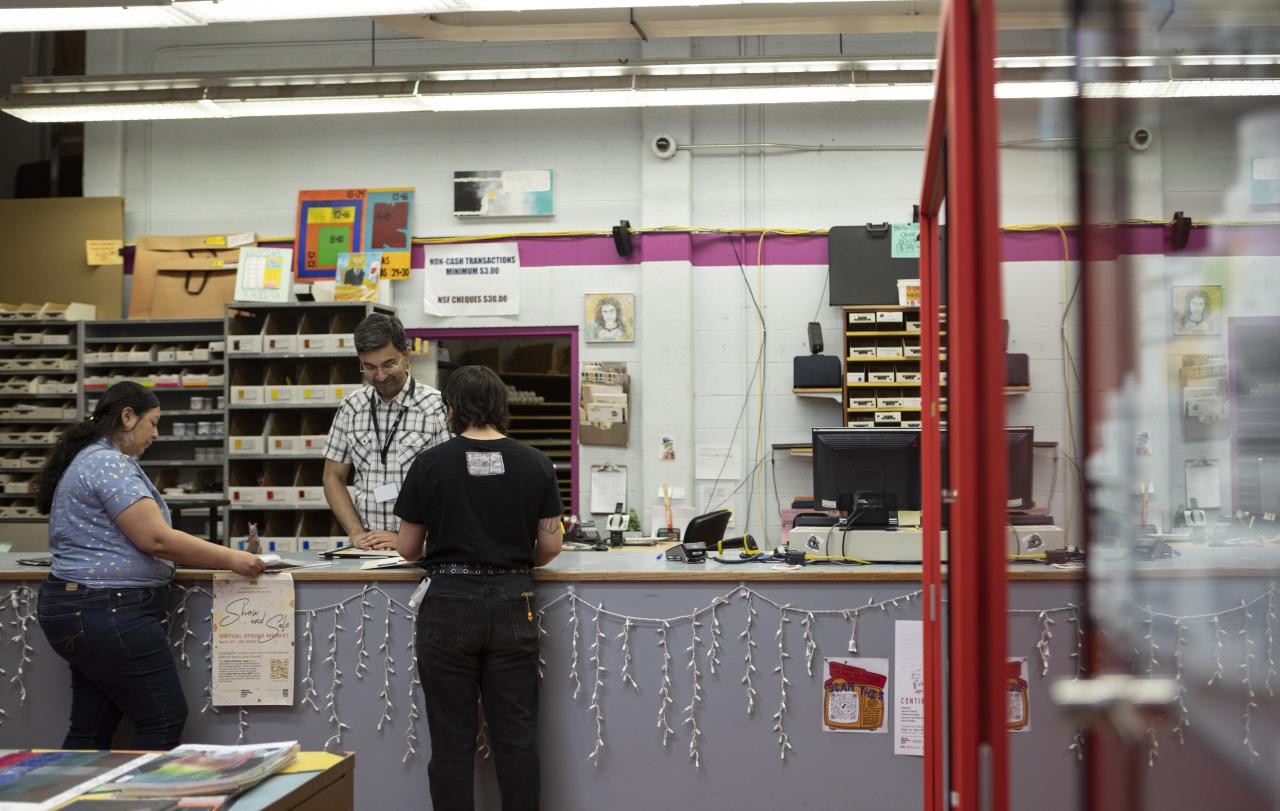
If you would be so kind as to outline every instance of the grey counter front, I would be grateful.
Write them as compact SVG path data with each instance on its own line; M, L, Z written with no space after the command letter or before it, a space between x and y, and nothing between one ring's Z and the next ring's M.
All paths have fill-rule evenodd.
M894 754L891 711L883 734L823 732L821 721L824 657L894 658L894 620L920 620L918 566L811 566L790 572L762 565L680 564L658 559L656 549L566 554L536 574L537 605L545 606L540 739L544 808L565 811L596 809L919 808L922 759ZM357 753L356 808L419 809L428 807L426 765L430 750L421 696L411 685L410 621L402 609L421 574L416 570L359 571L359 560L295 571L297 648L295 676L299 703L292 707L202 710L208 684L209 572L181 570L177 582L193 635L182 641L183 616L174 614L175 657L185 653L190 667L180 666L191 711L184 738L194 742L233 743L241 731L250 743L297 738L305 749L322 749L345 723L339 748ZM1079 603L1079 572L1020 565L1010 571L1010 615L1010 655L1029 658L1031 728L1015 736L1011 760L1014 808L1075 809L1079 776L1071 726L1051 708L1047 695L1049 680L1075 673L1071 611L1056 613L1047 677L1041 675L1037 647L1043 628L1037 612ZM21 667L26 702L21 702L18 682L0 681L0 747L57 747L65 731L70 695L68 667L48 647L36 623L29 622L26 633L31 659ZM16 564L20 555L0 555L0 621L6 623L0 663L11 678L18 673L20 612L35 609L29 594L47 570ZM1212 600L1225 606L1265 589L1276 567L1250 560L1220 575L1233 597ZM780 707L779 606L789 607L781 638L789 694L782 728L791 747L782 760L774 718ZM1179 559L1160 570L1160 590L1171 604L1184 605L1177 593L1194 567ZM477 808L499 808L491 756L479 769ZM1159 769L1186 767L1195 752L1162 743ZM692 702L693 611L698 611L697 673L702 701ZM670 704L663 704L663 630L666 635ZM747 651L752 653L754 705L748 712ZM689 752L693 725L701 732L696 767ZM806 617L816 611L809 624L813 668L807 669ZM623 682L624 641L631 659L626 668L635 685ZM752 607L751 647L742 636ZM849 651L855 608L857 654ZM310 672L316 695L308 699L306 674ZM388 673L382 645L394 660ZM365 658L357 652L363 626ZM410 727L411 706L420 717Z

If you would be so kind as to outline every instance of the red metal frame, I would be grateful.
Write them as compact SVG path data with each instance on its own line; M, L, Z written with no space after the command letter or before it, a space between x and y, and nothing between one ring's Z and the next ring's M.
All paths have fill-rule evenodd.
M925 809L1004 811L1008 808L1008 764L1003 671L1007 655L1005 544L1004 376L999 245L997 115L994 93L995 20L992 3L957 4L952 0L943 3L939 42L939 68L931 110L921 199L923 392L926 404L922 445L925 507L924 546L926 705ZM942 780L942 685L943 657L940 593L942 578L939 545L941 494L940 420L940 287L938 222L944 200L948 210L947 235L949 488L949 651L948 730L949 793Z

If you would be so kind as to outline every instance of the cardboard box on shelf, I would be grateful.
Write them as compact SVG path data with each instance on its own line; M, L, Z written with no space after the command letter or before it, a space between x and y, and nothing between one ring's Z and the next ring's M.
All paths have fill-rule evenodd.
M222 316L225 305L233 300L240 247L228 247L228 235L203 235L170 237L140 237L137 241L130 301L129 318L216 318Z

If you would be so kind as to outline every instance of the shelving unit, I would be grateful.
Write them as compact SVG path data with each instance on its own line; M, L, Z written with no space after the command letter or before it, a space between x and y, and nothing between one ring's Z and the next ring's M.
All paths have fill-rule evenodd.
M845 425L857 427L896 428L920 428L921 422L920 307L894 305L859 305L843 307L845 328L844 348L845 370L842 392ZM944 371L946 358L942 356Z
M222 319L179 320L122 320L85 322L83 346L84 414L90 414L99 396L112 383L125 379L135 380L155 393L161 406L160 436L139 461L163 495L174 516L174 527L211 540L221 539L221 506L224 502L223 443L225 428L225 338Z
M394 314L392 308L361 302L312 302L283 304L228 304L223 328L226 336L227 412L226 459L223 473L229 509L224 538L230 543L246 537L249 522L256 523L265 551L325 550L347 540L346 534L332 517L322 490L323 450L334 414L344 397L363 386L355 354L353 331L363 318L375 312Z
M921 428L921 390L920 307L895 305L857 305L844 307L845 335L845 377L841 391L841 401L844 405L844 425L856 427L893 428ZM940 356L941 386L946 390L947 358L945 351ZM1006 386L1005 395L1020 395L1031 391L1031 386ZM946 411L946 399L945 395L940 406Z
M511 418L508 435L543 451L553 462L563 505L570 509L575 483L573 436L573 421L576 417L576 407L572 404L570 375L571 347L567 337L548 336L446 341L455 350L450 353L455 363L484 365L495 370L513 392L508 404Z
M79 354L81 349L82 322L59 319L0 317L0 521L45 521L35 508L34 483L49 450L65 428L79 419L82 409Z

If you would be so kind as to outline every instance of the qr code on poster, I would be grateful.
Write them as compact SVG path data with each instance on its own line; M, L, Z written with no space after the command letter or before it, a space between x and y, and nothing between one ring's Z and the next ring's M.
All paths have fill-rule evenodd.
M273 681L283 681L289 679L289 659L270 659L270 679Z

